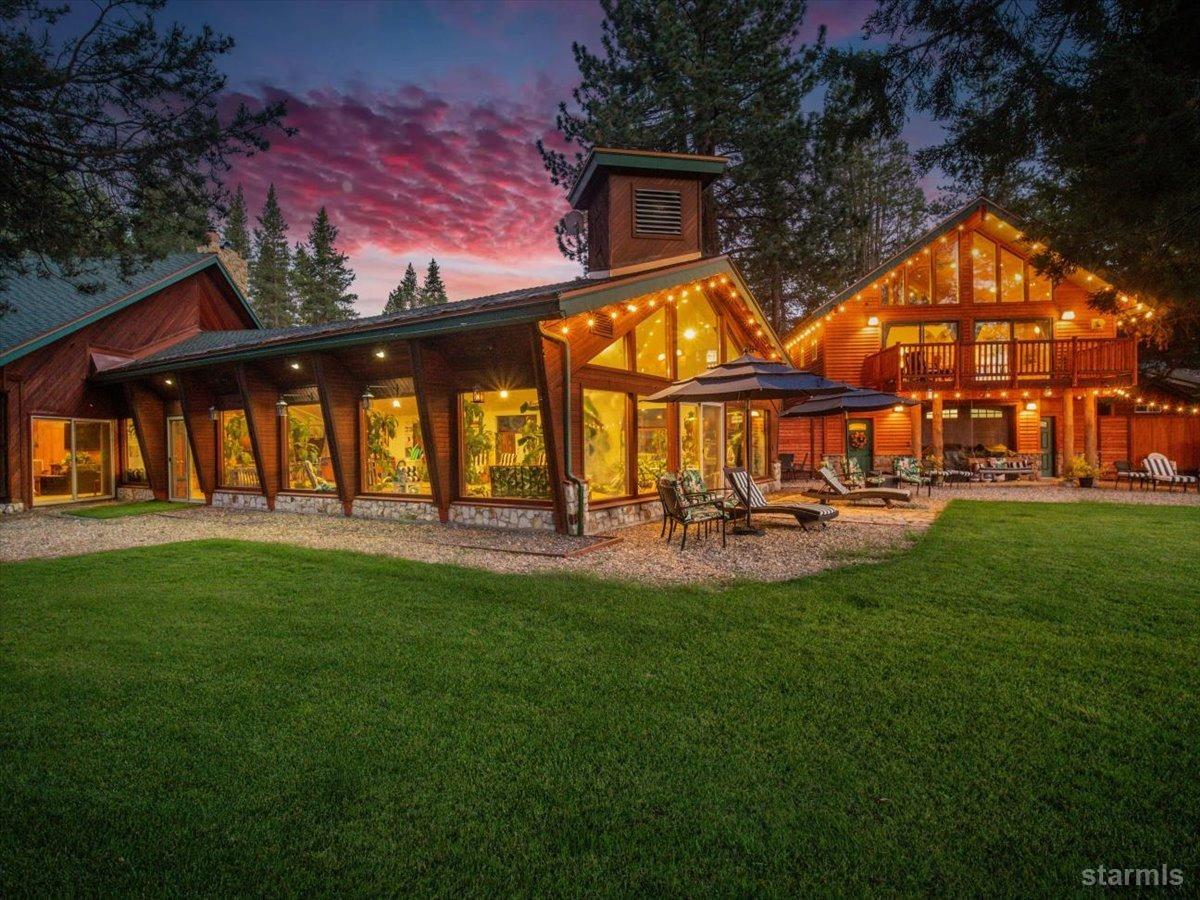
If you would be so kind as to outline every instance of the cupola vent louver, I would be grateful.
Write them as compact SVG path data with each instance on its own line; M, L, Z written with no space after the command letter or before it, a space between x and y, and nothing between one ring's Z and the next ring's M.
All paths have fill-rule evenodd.
M681 236L683 231L682 212L682 196L680 191L652 189L634 189L634 218L635 232L640 235L657 236Z

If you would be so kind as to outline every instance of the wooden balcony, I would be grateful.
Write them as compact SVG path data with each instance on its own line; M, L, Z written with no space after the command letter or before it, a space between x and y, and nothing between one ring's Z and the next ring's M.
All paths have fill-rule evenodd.
M862 367L862 382L865 386L888 391L956 389L981 390L1021 387L1084 387L1132 385L1136 383L1137 353L1135 340L1128 338L1073 338L1064 340L1047 339L970 343L898 344L867 357Z

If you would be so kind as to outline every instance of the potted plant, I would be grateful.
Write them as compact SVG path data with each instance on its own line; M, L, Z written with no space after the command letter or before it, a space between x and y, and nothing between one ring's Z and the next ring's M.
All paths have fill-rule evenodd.
M1095 479L1102 473L1100 468L1089 464L1084 456L1078 455L1070 459L1064 467L1064 478L1068 481L1076 482L1080 488L1092 488L1095 484Z

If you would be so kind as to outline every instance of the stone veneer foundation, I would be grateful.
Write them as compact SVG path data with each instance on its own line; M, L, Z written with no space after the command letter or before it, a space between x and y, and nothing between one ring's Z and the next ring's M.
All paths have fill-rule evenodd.
M554 519L553 510L548 507L522 507L464 503L452 503L449 508L449 521L453 523L482 527L554 530Z
M275 499L275 511L280 512L343 516L344 512L341 500L335 494L319 495L278 494Z
M12 502L0 504L0 515L20 513L24 511L25 507L23 501L14 501Z
M439 518L437 509L431 502L394 499L366 498L359 497L354 500L352 511L354 517L400 521L438 522Z
M116 500L120 502L136 502L151 501L155 499L154 491L149 487L129 485L117 486L116 496Z
M213 493L212 503L214 507L236 509L268 510L265 495L240 491L217 491Z

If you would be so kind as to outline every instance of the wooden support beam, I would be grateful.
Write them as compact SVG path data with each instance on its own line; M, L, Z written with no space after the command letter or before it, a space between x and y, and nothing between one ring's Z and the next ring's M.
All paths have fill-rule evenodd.
M939 394L935 394L932 401L931 436L933 447L932 452L937 458L940 466L944 458L944 435L943 400Z
M909 408L911 429L912 454L919 461L922 457L922 413L923 407L919 402Z
M1089 465L1098 466L1098 445L1097 395L1095 391L1087 391L1084 395L1084 456Z
M209 410L216 403L216 397L208 385L195 374L182 373L177 377L180 401L198 481L206 503L211 504L216 484L217 449L216 424L211 420Z
M531 350L544 439L556 530L561 533L568 533L568 523L565 480L565 449L563 440L565 411L564 398L564 380L566 376L565 353L561 345L543 336L537 324L530 325Z
M167 500L169 493L169 474L167 440L166 406L161 397L153 390L139 383L127 382L124 386L125 399L130 411L146 471L147 481L156 499Z
M1063 392L1062 405L1062 418L1063 438L1062 457L1058 471L1063 472L1067 463L1075 454L1075 414L1074 393L1069 390Z
M415 392L433 499L442 522L448 520L449 505L454 494L455 420L457 416L457 403L452 368L442 354L428 342L417 339L411 342L410 347Z
M358 492L359 470L358 436L359 432L361 384L335 356L323 353L313 354L312 361L324 421L326 441L328 445L338 493L346 515L351 515L354 498Z
M246 419L261 490L266 498L268 509L274 510L276 494L282 487L282 476L283 468L277 406L279 395L277 388L256 369L242 363L237 366L236 375L242 406Z

